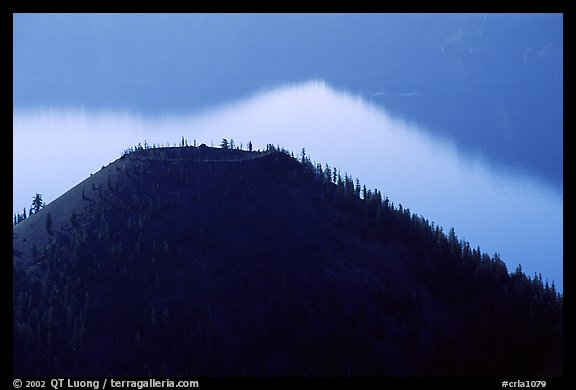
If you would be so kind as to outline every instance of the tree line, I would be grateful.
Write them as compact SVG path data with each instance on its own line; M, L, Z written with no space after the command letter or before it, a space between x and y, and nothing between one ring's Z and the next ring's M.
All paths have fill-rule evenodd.
M15 213L13 217L13 225L17 224L24 220L31 215L39 212L45 205L41 194L38 193L37 192L33 198L32 203L29 209L28 215L25 206L22 213Z
M155 149L175 147L192 147L197 148L201 146L207 146L204 143L198 144L195 138L190 145L186 137L182 136L180 143L173 143L167 142L164 144L157 144L155 143L149 144L145 139L143 143L139 142L137 145L124 149L120 157L124 157L141 150ZM233 149L251 152L255 152L252 142L248 141L245 148L243 143L238 144L232 139L223 138L219 145L223 149ZM211 141L211 147L213 147L213 143Z
M405 208L399 203L397 207L377 189L369 189L356 178L349 174L327 164L313 162L303 147L298 158L286 148L268 143L263 151L255 150L251 141L246 144L246 151L253 153L271 153L278 152L290 156L300 163L314 180L320 183L335 186L335 200L340 210L360 212L368 222L365 227L396 237L406 234L408 242L414 242L413 228L416 227L415 231L424 232L420 238L425 242L433 241L440 246L449 246L451 254L459 256L466 260L473 258L485 262L491 262L504 269L506 274L515 275L523 274L519 264L514 273L509 274L505 265L497 252L492 256L481 252L480 247L472 249L468 241L458 239L453 227L447 236L442 227L438 226L421 216L411 213L410 208ZM168 147L194 147L207 146L203 144L198 146L195 138L190 146L187 139L183 135L179 144L166 143L166 146L145 141L123 151L121 157L127 156L138 151ZM28 214L25 207L22 212L13 215L13 225L17 224L33 214L38 213L45 205L41 193L35 193ZM541 286L545 295L552 295L561 300L561 295L555 289L554 281L550 284L547 279L543 284L541 275L534 275L533 277L527 276L528 281L536 286ZM223 138L219 145L222 150L244 150L244 144L237 145L232 138ZM50 230L51 219L49 215L47 219L47 230ZM393 221L394 229L389 228L390 217Z
M316 353L325 347L309 335L314 334L307 326L329 323L315 319L298 304L291 305L287 272L258 260L263 250L283 249L246 245L239 254L223 245L222 220L196 221L168 211L176 205L202 202L203 191L195 186L195 175L219 175L220 189L232 198L244 196L235 190L248 176L229 163L224 169L198 171L196 161L161 161L134 155L134 164L125 169L126 182L108 180L107 191L99 191L85 210L71 215L66 241L52 240L32 256L43 272L28 272L23 263L15 262L14 285L23 286L13 294L14 322L15 367L30 367L35 375L71 371L86 374L95 350L105 345L107 356L119 357L114 365L103 359L99 368L109 373L161 372L166 362L179 365L170 368L189 375L230 370L227 345L237 342L239 371L243 363L279 339L274 332L279 328L292 330L291 343L298 343L303 361L323 367L323 362L315 362ZM408 350L426 342L428 336L418 329L419 316L430 309L421 302L433 302L420 296L426 293L449 304L459 321L473 337L463 339L449 334L437 336L442 344L435 373L481 375L525 373L527 363L537 374L548 362L562 336L562 295L540 275L526 276L519 265L511 274L497 252L491 256L458 237L453 228L447 231L399 204L395 205L377 189L368 189L359 179L326 164L314 163L304 147L298 156L279 145L267 144L264 151L249 151L271 156L270 161L297 167L299 185L338 211L332 214L338 232L353 232L367 242L385 243L384 248L410 248L404 259L411 274L426 290L403 285L403 280L385 279L386 287L361 304L354 322L346 321L342 301L351 291L339 290L337 283L328 284L333 290L314 290L320 297L316 316L332 321L335 315L347 330L325 328L343 354L368 348L390 328L389 312L407 334L401 337ZM252 288L264 282L267 303L287 298L282 304L269 304L268 321L278 320L274 326L253 329L253 333L232 338L234 325L248 321L255 311L244 311L262 302ZM116 334L101 333L98 326L102 313L113 313L118 320ZM209 275L241 275L259 282L216 283ZM121 290L136 300L104 300L100 295ZM180 293L191 288L205 288L196 301L185 300ZM323 256L317 245L311 245L303 255L321 262ZM232 290L240 305L222 306L221 297ZM224 138L220 145L221 149L239 149L244 147ZM152 220L166 227L146 235ZM129 149L129 154L155 146L145 143ZM264 213L252 225L265 222L270 216ZM257 170L262 166L255 159L248 162ZM190 145L183 137L179 147L199 147ZM348 349L341 340L356 340ZM346 246L346 238L332 246ZM520 355L526 357L522 365L516 362ZM242 274L243 265L254 269ZM164 191L165 196L154 196L155 191ZM338 352L323 357L337 359ZM217 254L222 246L230 251ZM178 364L169 358L178 355ZM478 366L463 366L464 361ZM185 224L190 228L172 228Z

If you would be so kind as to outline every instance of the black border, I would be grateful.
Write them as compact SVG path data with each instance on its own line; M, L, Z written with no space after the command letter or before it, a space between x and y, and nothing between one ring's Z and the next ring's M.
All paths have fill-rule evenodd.
M574 13L576 2L570 2L570 8L567 1L564 11L564 29L563 34L564 46L570 49L564 52L563 79L564 86L563 91L563 159L563 186L564 198L569 200L563 203L564 221L563 242L564 246L563 277L564 321L563 327L564 331L564 378L567 383L576 383L574 369L576 368L575 351L576 340L573 331L576 327L574 320L574 287L576 283L576 266L573 260L576 258L572 241L576 235L571 219L575 217L573 199L575 199L573 181L573 174L567 174L566 167L574 167L570 160L575 156L571 152L573 145L573 131L565 131L574 128L574 109L569 107L575 100L574 88L576 85L573 69L576 69L574 52L572 48L576 48L576 37Z
M11 0L0 22L5 53L12 48L12 13L93 12L326 12L330 13L351 12L407 12L439 13L443 12L564 13L564 45L569 48L564 59L564 86L564 107L564 128L574 129L573 111L575 82L574 77L574 53L576 49L576 32L574 28L574 8L576 4L573 0L516 1L502 1L488 0L471 2L466 0L454 1L374 1L332 3L327 7L318 2L299 3L294 1L270 2L266 5L245 2L227 3L213 1L189 2L182 0L168 0L153 2L129 1L106 2L102 0L97 2L76 2L24 0ZM359 386L368 388L386 385L396 388L402 386L441 386L446 389L455 388L500 388L503 380L525 379L530 380L540 378L187 378L191 380L198 380L202 388L234 387L240 385L252 388L269 388L274 385L303 386L333 386L354 387ZM571 175L566 173L566 166L572 166L569 161L564 167L564 194L569 199L564 208L564 241L564 275L564 354L564 378L547 378L547 388L563 388L569 383L573 383L575 363L574 354L575 339L571 330L576 329L572 313L574 309L574 289L576 274L574 262L575 257L570 240L576 236L569 219L573 210L573 199ZM2 274L7 279L4 284L4 308L12 307L12 265L7 259L13 255L7 253ZM5 378L9 379L6 388L13 388L12 363L12 345L10 341L10 348L1 348L7 356L3 361L10 363L3 367ZM9 75L8 70L13 68L6 64L4 77L5 95L4 102L10 101L8 95ZM5 209L4 223L7 231L12 221L12 207ZM571 131L564 131L564 145L572 146ZM564 156L572 157L571 148L563 146ZM12 162L4 165L4 172L12 172ZM11 147L5 155L13 158ZM104 378L81 378L87 380ZM12 340L12 325L9 336ZM10 237L8 231L4 237ZM23 380L36 378L18 378ZM53 378L42 378L48 381ZM147 378L131 378L137 380Z
M42 13L59 12L162 12L222 12L247 13L251 12L264 13L273 12L370 13L378 12L399 13L434 13L489 12L512 13L520 12L555 13L565 12L572 0L483 0L413 0L395 1L375 0L335 1L326 2L290 0L259 2L212 0L189 1L181 0L145 1L130 0L116 1L77 1L73 2L58 0L11 0L11 12L38 12Z

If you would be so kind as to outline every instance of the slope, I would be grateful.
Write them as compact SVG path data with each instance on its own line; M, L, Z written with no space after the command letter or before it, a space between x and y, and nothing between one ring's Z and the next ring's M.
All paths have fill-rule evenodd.
M471 249L412 215L376 197L360 199L346 180L332 183L306 161L302 163L279 151L251 152L200 147L137 150L108 165L14 228L14 373L26 375L210 375L293 375L304 376L347 375L447 375L558 374L561 369L561 302L555 294L520 274L509 275L498 260ZM527 336L536 338L529 350L522 346ZM49 212L54 222L49 230L45 222ZM543 298L526 300L541 290Z

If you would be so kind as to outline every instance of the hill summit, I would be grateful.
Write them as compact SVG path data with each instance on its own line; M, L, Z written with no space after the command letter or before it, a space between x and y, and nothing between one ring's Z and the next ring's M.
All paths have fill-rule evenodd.
M362 189L358 183L304 157L300 161L270 144L264 153L202 146L198 147L140 148L129 152L13 227L13 339L14 375L75 376L350 376L367 375L390 376L562 376L562 296L537 277L529 278L519 269L510 274L498 255L489 256L427 220L389 201L377 190Z

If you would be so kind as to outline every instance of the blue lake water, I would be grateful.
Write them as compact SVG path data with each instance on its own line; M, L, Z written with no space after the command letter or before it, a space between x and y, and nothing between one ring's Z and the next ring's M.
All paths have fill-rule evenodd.
M436 136L449 137L462 149L484 156L485 163L497 168L505 166L530 172L562 190L563 14L503 14L15 14L13 34L13 104L16 109L38 110L44 107L85 107L91 111L126 110L151 116L195 113L248 98L263 88L318 78L358 95L398 117L417 122Z
M554 280L557 288L562 291L563 233L563 198L561 182L543 180L541 176L520 165L499 162L476 148L466 148L448 133L442 134L428 128L422 123L403 119L392 109L387 109L385 101L374 101L387 93L361 94L335 88L321 80L311 80L306 82L280 85L263 89L248 97L200 111L171 114L142 114L138 111L71 108L67 107L38 109L20 108L14 110L14 210L30 204L33 193L41 192L48 203L104 165L118 158L123 149L145 141L162 145L179 143L182 136L193 142L218 145L223 138L233 139L237 146L251 141L257 149L271 143L283 146L297 154L304 148L313 161L326 163L356 177L369 188L377 188L392 201L448 229L454 227L458 236L491 254L498 251L511 272L520 262L525 273L541 272L544 279ZM399 99L417 98L420 92L409 90L397 94Z

